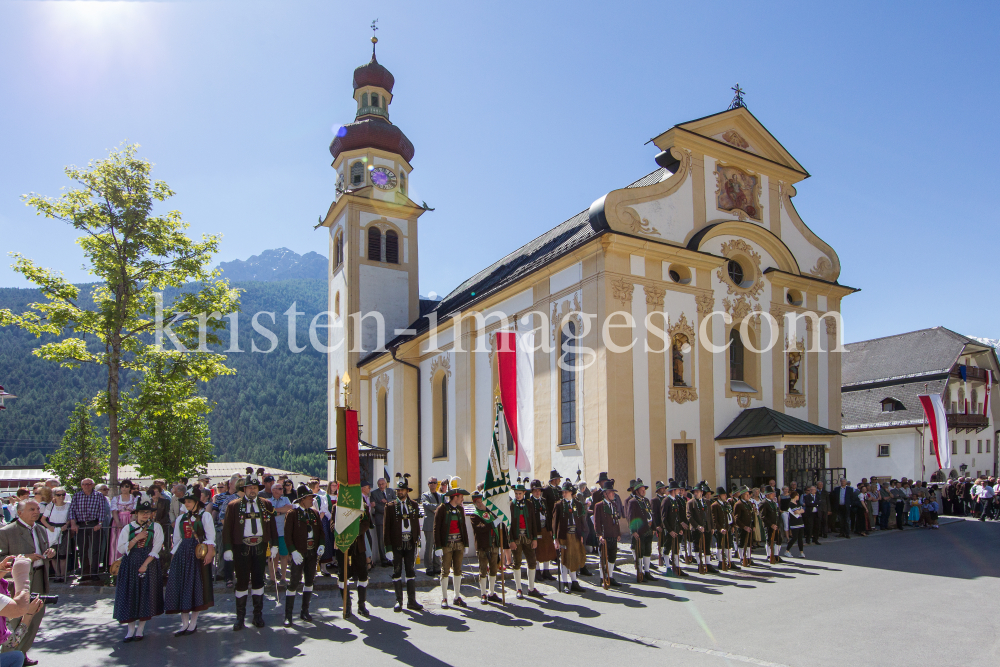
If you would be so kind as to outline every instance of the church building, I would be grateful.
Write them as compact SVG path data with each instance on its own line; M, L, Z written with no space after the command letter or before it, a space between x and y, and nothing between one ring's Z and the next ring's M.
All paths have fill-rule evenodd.
M419 254L420 217L428 210L409 198L415 148L390 117L395 79L372 53L372 60L353 71L356 118L341 128L330 146L336 178L336 196L321 224L329 229L330 265L329 415L344 401L343 376L350 378L349 406L358 410L363 440L384 452L388 473L407 472L420 477L458 475L467 489L483 478L492 442L496 373L490 335L500 327L534 333L532 438L525 446L531 477L547 481L550 470L593 483L604 470L624 489L629 479L762 485L842 466L840 300L856 290L839 283L840 263L836 252L803 222L791 201L808 172L745 107L739 90L730 109L673 126L653 138L649 165L635 165L637 180L587 202L567 202L570 217L540 227L536 238L467 279L439 302L418 295L419 261L447 261ZM378 349L378 321L384 325L385 345ZM329 452L336 448L331 420Z

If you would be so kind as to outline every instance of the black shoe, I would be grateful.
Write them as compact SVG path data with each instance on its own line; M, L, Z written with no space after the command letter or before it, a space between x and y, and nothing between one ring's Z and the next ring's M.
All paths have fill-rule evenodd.
M623 585L613 578L611 578L609 583L610 587L612 587L617 588L622 586Z
M295 596L287 595L285 596L283 627L291 627L293 623L293 615Z
M579 571L579 575L582 576L593 576L592 574L586 566L583 566Z
M262 628L266 625L262 615L263 611L263 595L252 595L253 601L253 625L257 628Z
M367 586L358 588L358 612L366 618L370 618L370 613L367 608L366 604Z
M344 618L349 618L353 617L352 608L353 597L351 592L348 590L346 594L346 606L344 610Z
M528 591L527 595L531 597L540 598L542 598L547 597L539 591L536 588L529 591Z
M578 581L573 581L570 586L570 590L576 592L581 592L581 593L585 590L579 585Z
M122 643L130 643L134 641L134 637L127 637L122 640ZM180 636L177 634L175 634L175 636ZM183 634L183 631L180 633Z
M563 593L568 594L570 593L571 589L570 585L566 583L563 587Z
M519 588L516 592L516 599L519 600L523 600L525 596L524 595L523 591Z
M497 603L502 603L502 601L501 597L496 594L495 592L491 593L490 593L487 599L492 602Z
M488 599L487 595L481 595L480 597L480 601L482 605L484 605L488 604Z
M452 602L453 606L464 608L468 607L467 603L460 597L456 596Z
M184 632L185 635L191 635L196 633L197 631L197 625L195 628L189 629Z
M245 628L245 620L248 596L243 596L235 599L237 618L232 631L240 631Z
M142 636L134 636L132 639L133 642L138 642L143 640L145 638Z
M174 634L175 637L179 637L183 636L187 634L187 632L186 627L185 629L177 631ZM125 641L131 641L131 639L127 640Z
M739 570L742 568L737 564L735 563L731 563L728 567L732 570Z
M406 582L407 594L407 609L418 611L423 611L423 606L416 601L416 583L413 579Z
M642 575L644 576L643 577L644 581L656 581L658 577L654 577L651 573L647 572Z
M654 570L658 571L659 570L659 566L656 564L651 563L650 566L651 569Z

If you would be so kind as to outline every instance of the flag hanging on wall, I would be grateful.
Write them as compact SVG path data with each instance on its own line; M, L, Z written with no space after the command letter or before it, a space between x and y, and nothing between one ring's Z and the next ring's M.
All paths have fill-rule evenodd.
M534 449L534 413L533 409L534 381L533 356L531 352L533 345L533 332L521 334L511 331L500 331L495 333L496 353L501 403L506 424L514 443L514 461L516 470L523 473L531 470L531 457Z
M951 449L948 442L948 428L944 405L940 395L935 394L931 395L922 395L918 396L927 418L932 439L935 449L939 469L948 471L951 467Z
M339 485L335 520L336 540L336 547L345 553L358 537L362 500L358 446L359 436L357 411L337 406L336 411L336 474Z
M983 405L983 415L984 417L989 415L989 404L991 391L992 379L992 371L989 369L985 370L987 375L986 380L985 393Z
M506 527L510 527L510 481L508 451L508 446L503 433L503 407L498 401L495 405L495 418L491 450L487 463L483 493L483 500L487 507L497 515L496 525L503 523Z

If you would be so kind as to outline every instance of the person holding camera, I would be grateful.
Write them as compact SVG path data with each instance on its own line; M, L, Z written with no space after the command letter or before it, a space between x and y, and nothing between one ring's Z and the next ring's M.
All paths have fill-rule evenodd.
M43 526L37 523L40 515L40 506L33 500L22 500L16 504L17 519L11 523L0 528L0 557L5 559L9 556L24 556L31 561L29 580L30 593L48 595L49 585L47 561L55 556L54 549L49 548L47 534ZM27 653L32 645L44 614L44 605L40 605L35 611L30 611L13 623L10 629L12 635L3 645L0 651L7 652L17 650L24 654L24 665L34 665L38 662L28 658Z
M0 644L6 644L13 634L7 627L7 619L19 619L26 615L33 617L39 615L44 604L44 600L32 595L26 586L15 594L13 581L3 578L11 573L16 556L7 556L0 564ZM26 656L19 650L11 650L0 654L0 667L21 667L25 664L36 664L37 661L26 662Z

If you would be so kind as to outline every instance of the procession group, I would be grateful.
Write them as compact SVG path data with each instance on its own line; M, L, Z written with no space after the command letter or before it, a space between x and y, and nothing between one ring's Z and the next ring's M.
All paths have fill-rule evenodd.
M558 589L567 594L583 591L577 576L591 574L587 567L587 548L596 551L602 587L619 587L618 543L630 540L637 582L655 582L653 571L667 566L671 577L687 578L686 565L696 566L699 574L781 563L779 534L802 549L802 533L807 511L797 494L779 504L775 487L712 490L704 481L689 488L672 481L656 483L653 494L641 479L629 482L624 499L604 472L595 489L582 498L578 486L553 469L548 483L518 478L511 486L509 523L486 503L481 489L470 494L457 479L431 480L419 503L411 498L409 475L396 475L395 498L383 491L384 503L375 514L370 503L370 483L364 482L358 537L348 547L333 553L345 618L353 615L352 581L357 592L357 613L368 618L367 588L372 559L383 543L391 561L396 613L406 609L423 610L416 598L415 565L423 544L426 573L439 578L442 608L467 606L461 594L464 555L471 547L478 559L480 604L498 603L497 579L512 569L517 599L546 597L535 585L538 580L556 581L550 566L558 566ZM300 620L313 621L310 611L315 579L329 546L329 522L322 520L336 504L336 486L320 495L300 485L279 529L278 513L262 492L261 472L249 471L235 482L236 494L225 503L220 533L207 507L212 495L196 483L182 493L183 508L173 523L165 588L160 556L164 551L165 528L155 520L156 506L143 494L132 509L134 519L120 530L116 544L114 618L128 627L124 642L142 641L146 621L165 612L180 614L179 637L197 632L199 614L214 605L212 569L217 549L235 574L236 632L245 629L249 604L253 627L265 627L263 614L265 575L283 545L291 560L284 601L284 626L292 625L298 596ZM371 542L376 520L381 520L377 546ZM753 550L762 545L765 559L754 561Z

